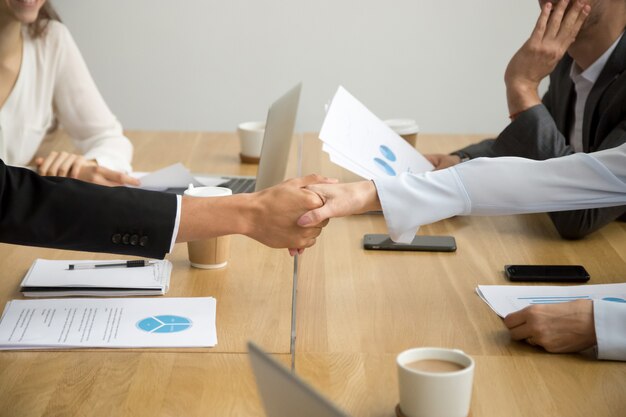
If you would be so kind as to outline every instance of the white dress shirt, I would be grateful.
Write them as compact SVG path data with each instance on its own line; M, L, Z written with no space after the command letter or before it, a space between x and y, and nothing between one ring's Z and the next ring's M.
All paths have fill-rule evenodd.
M419 226L457 215L503 215L606 207L626 204L626 143L616 148L588 154L582 153L541 161L510 157L500 158L478 158L444 170L415 174L404 173L397 177L387 177L374 180L389 232L393 240L410 243ZM626 304L606 301L594 302L595 327L598 344L598 358L605 359L626 360Z
M50 21L46 33L38 38L32 39L25 27L22 32L24 41L21 67L14 87L0 111L0 158L10 165L25 166L32 160L53 120L53 115L57 116L60 123L72 138L76 146L87 159L95 159L98 164L117 171L131 172L132 145L124 135L120 124L107 106L99 92L74 41L66 27L57 21Z

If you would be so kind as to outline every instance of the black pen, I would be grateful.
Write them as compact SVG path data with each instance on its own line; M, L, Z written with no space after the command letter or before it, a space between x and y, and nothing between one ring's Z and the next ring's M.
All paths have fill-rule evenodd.
M118 263L87 263L71 264L68 266L68 270L96 269L101 268L117 268L121 267L125 268L151 266L156 261L142 260L131 260L126 262Z

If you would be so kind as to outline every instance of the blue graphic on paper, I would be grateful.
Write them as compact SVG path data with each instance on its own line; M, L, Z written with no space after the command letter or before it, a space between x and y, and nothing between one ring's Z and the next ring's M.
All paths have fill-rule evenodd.
M169 315L159 315L146 318L139 321L136 325L139 329L149 333L172 333L184 331L188 329L193 325L190 319L181 316Z
M381 154L388 161L382 159L377 157L373 158L376 165L385 173L390 176L397 176L396 171L392 167L387 161L395 162L397 158L393 151L388 147L384 145L380 145L379 149Z
M395 162L397 158L396 157L396 156L391 149L384 145L381 145L380 147L380 151L383 156L388 160L392 162Z
M387 174L391 176L396 176L396 172L395 171L388 163L383 160L379 158L374 158L374 162Z
M626 299L615 297L604 297L606 298L602 298L602 300L607 301L622 303L626 303Z

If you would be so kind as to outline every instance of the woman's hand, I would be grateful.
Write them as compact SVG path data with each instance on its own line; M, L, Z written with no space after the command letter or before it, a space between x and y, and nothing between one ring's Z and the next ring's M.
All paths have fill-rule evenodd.
M35 163L38 173L43 176L55 176L75 178L80 180L97 184L110 186L129 185L139 186L140 181L122 172L112 170L99 166L95 160L88 160L81 155L65 152L59 152L53 151L46 157L40 157L35 159Z

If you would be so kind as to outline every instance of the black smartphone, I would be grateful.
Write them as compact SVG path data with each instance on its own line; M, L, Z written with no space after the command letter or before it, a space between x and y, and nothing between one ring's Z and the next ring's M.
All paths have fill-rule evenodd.
M589 281L590 276L583 266L579 265L505 265L504 269L506 275L510 281L521 282L577 282L577 283Z
M363 245L364 249L373 250L411 251L436 251L449 252L456 251L456 243L454 237L450 236L416 236L410 244L401 243L397 243L391 240L389 236L385 234L365 234L363 240Z

